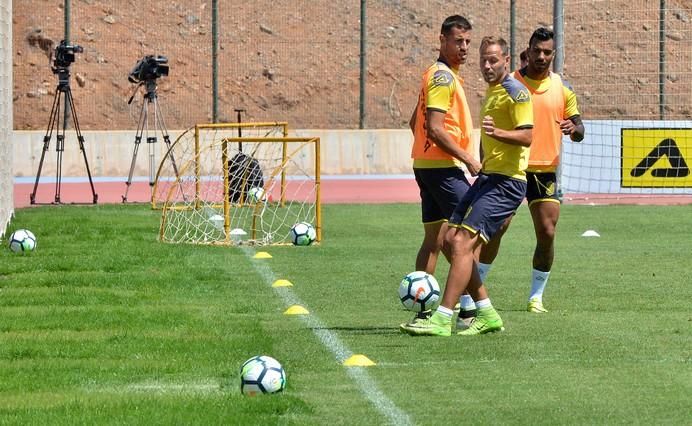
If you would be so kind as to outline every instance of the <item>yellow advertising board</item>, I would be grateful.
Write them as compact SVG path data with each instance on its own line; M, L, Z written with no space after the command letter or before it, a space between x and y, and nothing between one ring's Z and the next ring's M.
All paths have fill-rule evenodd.
M692 187L692 174L690 170L692 163L692 129L650 128L622 128L621 133L621 184L622 188L645 187Z

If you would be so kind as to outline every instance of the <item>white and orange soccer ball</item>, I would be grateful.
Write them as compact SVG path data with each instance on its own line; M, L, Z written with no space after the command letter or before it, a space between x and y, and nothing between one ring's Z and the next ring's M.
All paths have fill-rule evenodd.
M406 309L416 312L420 312L436 308L440 302L440 288L436 279L431 275L423 271L415 271L406 275L399 284L399 297L401 302Z

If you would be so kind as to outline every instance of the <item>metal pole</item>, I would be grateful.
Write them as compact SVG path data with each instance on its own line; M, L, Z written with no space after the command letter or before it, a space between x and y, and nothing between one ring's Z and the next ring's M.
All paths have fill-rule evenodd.
M212 119L213 123L218 123L218 0L212 0L212 79L213 101L213 110Z
M563 73L564 55L564 7L563 0L554 0L553 5L553 19L554 41L555 48L556 50L553 62L553 71L559 74ZM561 201L563 197L562 180L563 167L559 164L556 172L557 182L558 199ZM560 151L560 158L563 158L564 148L564 144L561 144Z
M64 0L64 39L67 44L71 43L70 42L70 30L71 8L71 4L70 0ZM70 101L66 96L65 98L63 116L63 129L68 129L68 118L71 106Z
M70 38L70 26L71 8L71 4L70 0L65 0L64 3L64 37L65 41L69 44Z
M564 7L563 0L554 0L553 17L553 24L555 37L554 38L556 51L553 66L554 73L563 73L564 57Z
M509 30L510 46L510 59L511 57L510 67L511 71L516 69L516 13L516 0L510 0L510 26Z
M360 76L359 83L360 81L359 92L359 128L364 130L366 123L365 99L366 95L366 72L367 68L366 47L366 0L361 0L360 5Z
M659 116L660 120L665 120L665 106L666 102L665 95L665 81L666 59L665 27L666 7L665 0L660 0L659 21Z

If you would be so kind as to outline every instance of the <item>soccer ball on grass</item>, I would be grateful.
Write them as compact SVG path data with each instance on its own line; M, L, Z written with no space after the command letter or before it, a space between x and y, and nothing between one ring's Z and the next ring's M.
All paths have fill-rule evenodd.
M286 374L280 363L275 359L265 355L255 356L247 360L241 367L241 393L245 395L252 396L259 394L270 394L280 392L286 387Z
M9 240L9 246L12 251L16 253L23 253L30 252L34 250L36 246L36 238L32 232L28 230L24 229L19 229L11 234Z
M290 233L290 239L293 244L299 246L306 246L312 244L316 239L316 230L310 223L306 222L301 222L296 224L291 228Z
M423 271L417 271L407 274L401 281L399 287L399 299L406 309L416 312L420 312L436 308L439 304L440 300L440 288L438 283L433 276Z
M262 202L266 201L265 190L261 187L253 187L248 190L247 195L247 202L250 203L255 203Z

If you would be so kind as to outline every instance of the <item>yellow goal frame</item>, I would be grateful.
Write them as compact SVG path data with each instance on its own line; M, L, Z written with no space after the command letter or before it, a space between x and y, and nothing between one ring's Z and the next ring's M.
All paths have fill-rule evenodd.
M200 140L200 130L229 130L249 128L280 128L283 136L251 136L225 137L221 138L222 158L222 163L227 165L229 157L228 143L281 143L281 155L280 198L278 202L281 207L285 206L285 199L287 179L285 166L290 159L288 149L290 143L312 143L314 147L314 156L315 214L316 242L320 242L322 238L321 189L321 153L319 137L288 137L288 122L245 122L243 123L224 123L198 124L194 126L194 175L196 179L194 201L195 208L200 208L200 183L201 179L200 160L201 151ZM192 127L178 137L160 163L152 191L151 209L163 209L163 219L159 237L163 240L164 232L163 224L168 206L167 200L161 205L161 200L156 198L160 175L164 166L164 162L169 159L174 147L193 128ZM223 207L225 242L231 244L230 227L230 209L232 208L229 195L229 186L230 179L228 167L223 166L224 196ZM169 199L175 184L169 188L165 200ZM251 239L255 239L255 235L251 235ZM176 182L181 178L177 175Z

